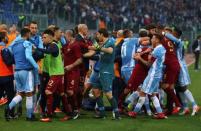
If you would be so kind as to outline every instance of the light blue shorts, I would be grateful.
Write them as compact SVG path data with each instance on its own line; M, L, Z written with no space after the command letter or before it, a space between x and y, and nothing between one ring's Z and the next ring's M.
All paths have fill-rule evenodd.
M159 86L161 79L162 78L157 78L152 76L151 78L151 76L147 76L144 81L142 86L141 91L147 94L151 94L159 92L158 91Z
M188 71L188 69L186 65L181 65L181 67L178 80L179 85L182 87L189 85L191 82L190 77Z
M26 93L35 91L34 90L34 81L33 72L31 71L21 70L19 71L15 71L14 77L16 82L16 88L17 92L24 92Z
M130 79L131 73L132 75L133 68L127 68L129 69L125 69L121 70L121 75L125 83L127 84L129 79Z

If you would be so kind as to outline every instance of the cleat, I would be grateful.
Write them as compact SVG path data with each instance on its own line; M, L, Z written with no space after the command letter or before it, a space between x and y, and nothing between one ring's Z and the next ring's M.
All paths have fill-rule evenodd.
M60 110L62 109L60 109L57 107L54 112L57 113L63 112Z
M193 109L191 116L194 116L199 112L200 108L199 106L194 106Z
M181 109L181 107L177 107L173 108L173 109L172 113L173 115L178 114Z
M0 106L6 104L8 102L7 98L1 98L0 101Z
M163 113L158 113L158 114L153 116L155 120L156 119L167 119L168 117Z
M137 113L133 111L129 111L128 114L129 117L136 118L137 114Z
M113 112L113 120L121 120L122 118L120 116L119 112Z
M75 119L73 120L78 119L79 115L80 116L79 112L73 112L72 119Z
M64 117L59 120L61 121L67 121L73 118L71 118L71 117L66 115L65 117L64 115Z
M6 122L7 121L11 120L10 119L10 115L8 114L10 114L10 110L8 106L6 106L5 109L4 114Z
M47 117L43 118L41 118L40 121L43 122L51 122L52 121L51 118Z
M186 115L190 114L190 110L187 108L185 109L181 112L180 111L179 115Z
M151 111L147 111L147 115L150 116L152 116L152 112Z

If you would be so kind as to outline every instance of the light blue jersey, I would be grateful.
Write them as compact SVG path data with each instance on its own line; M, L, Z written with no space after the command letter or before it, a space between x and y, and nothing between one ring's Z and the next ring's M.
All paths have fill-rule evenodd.
M155 92L158 92L159 82L161 81L163 73L163 62L164 64L166 50L165 49L162 45L157 45L159 46L155 47L152 53L152 55L155 59L155 60L150 69L149 70L148 74L144 81L141 89L144 93L151 94Z
M43 44L41 36L37 35L33 35L35 36L30 37L29 41L37 47L39 48L43 48Z
M166 32L165 36L176 44L177 48L177 57L181 68L180 70L179 77L178 81L180 86L183 86L181 87L189 85L191 82L190 77L188 71L187 65L184 58L183 53L183 41L182 43L181 39L178 39L171 34L167 33Z
M135 52L136 52L137 48L139 45L139 38L127 38L125 39L124 40L124 41L122 45L121 51L122 65L121 69L124 70L126 68L133 68L135 66L135 62L133 58L132 57Z
M134 53L136 52L137 48L138 46L139 48L139 38L126 38L126 40L125 38L121 48L121 54L122 62L121 73L122 77L125 82L126 83L127 83L132 73L132 71L135 65L135 60L132 58Z

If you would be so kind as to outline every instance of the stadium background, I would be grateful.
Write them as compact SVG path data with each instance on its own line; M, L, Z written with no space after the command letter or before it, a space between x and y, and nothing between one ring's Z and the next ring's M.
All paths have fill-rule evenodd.
M99 26L106 26L110 31L115 30L128 28L133 30L136 34L140 28L150 23L157 23L163 25L176 25L184 31L183 35L183 39L186 40L188 45L192 42L201 31L201 2L198 0L176 0L134 0L1 0L0 9L0 23L5 23L9 25L16 24L21 27L30 21L34 20L38 22L40 31L44 30L48 25L53 24L59 25L62 29L73 28L75 24L82 23L86 23L90 30L95 30L99 28Z
M198 0L177 0L175 3L175 0L56 0L0 0L0 19L0 23L5 23L9 25L16 24L20 27L26 24L31 20L36 20L39 24L40 31L43 31L50 24L57 24L63 29L73 28L77 23L83 22L87 24L90 30L96 30L100 25L100 21L104 21L107 27L110 31L122 28L130 28L136 33L140 27L142 27L152 22L156 23L165 24L176 25L180 27L184 30L184 34L183 38L188 40L190 44L201 31L201 2ZM0 120L1 131L18 130L22 131L27 129L32 130L56 130L54 129L61 130L67 129L74 130L130 130L134 131L139 130L148 130L153 129L162 131L180 130L187 131L192 130L201 130L200 125L201 119L200 114L195 117L186 116L182 117L174 116L169 119L164 121L160 121L149 119L143 117L137 120L129 119L124 119L123 122L116 124L116 122L109 120L103 121L97 121L89 116L93 114L88 114L85 119L80 119L74 123L74 121L67 123L61 123L57 121L48 125L39 123L34 124L25 122L23 118L17 121L10 123L6 123L1 115ZM199 100L201 99L199 87L201 84L201 74L193 71L192 65L189 69L192 81L190 88L194 94L199 105L201 104ZM0 108L0 113L3 114L3 108ZM100 122L100 124L96 124Z

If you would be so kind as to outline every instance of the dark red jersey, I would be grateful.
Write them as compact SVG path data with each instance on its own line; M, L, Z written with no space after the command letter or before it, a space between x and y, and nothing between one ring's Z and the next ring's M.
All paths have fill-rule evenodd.
M76 41L75 42L71 44L67 44L63 46L62 50L64 58L64 66L65 66L69 65L73 63L78 59L82 57L82 56L81 52L80 47ZM73 69L77 69L80 67L78 66Z

